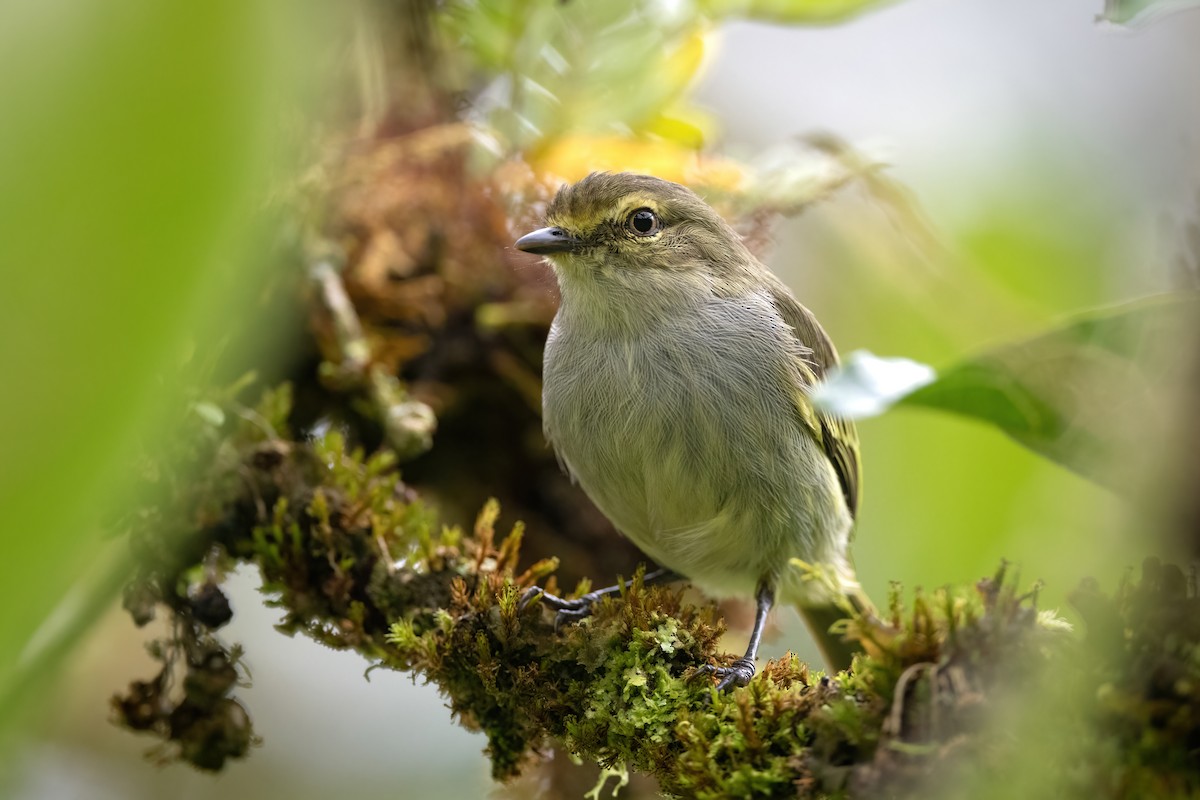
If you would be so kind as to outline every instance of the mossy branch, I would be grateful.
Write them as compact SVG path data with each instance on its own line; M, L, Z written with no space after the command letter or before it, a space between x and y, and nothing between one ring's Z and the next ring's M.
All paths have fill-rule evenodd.
M165 547L151 525L130 532L144 563L126 598L135 619L146 621L155 607L166 606L175 619L174 635L155 646L163 672L113 701L120 723L161 737L161 754L214 770L245 753L253 738L247 714L232 694L238 684L240 650L224 646L212 632L228 619L218 580L236 562L255 563L283 616L278 628L360 653L377 666L414 672L441 688L461 725L484 732L496 779L510 778L541 752L556 746L606 767L651 774L669 794L696 798L860 796L911 791L952 764L960 775L995 775L1020 749L989 726L989 711L1025 694L1053 668L1056 679L1093 699L1059 723L1095 752L1085 775L1064 769L1052 778L1067 791L1121 782L1166 792L1200 787L1200 770L1192 758L1200 712L1200 628L1195 587L1172 568L1151 565L1139 585L1129 581L1111 598L1090 586L1077 595L1091 633L1086 643L1036 607L1036 591L1022 593L1004 570L966 591L941 589L904 603L896 591L885 621L851 619L845 629L867 649L849 672L823 677L793 656L767 663L747 688L718 695L699 666L733 660L717 650L722 627L713 607L685 602L679 589L634 586L620 597L602 601L591 617L558 630L537 603L521 608L522 591L542 581L555 593L553 558L527 566L520 561L521 525L500 536L496 503L486 505L471 532L437 528L434 517L395 473L395 458L386 450L367 457L335 430L311 441L286 436L287 392L274 392L254 412L210 418L207 445L195 447L206 481L178 484L175 509L194 523L185 548ZM1148 716L1163 720L1153 741L1141 732Z

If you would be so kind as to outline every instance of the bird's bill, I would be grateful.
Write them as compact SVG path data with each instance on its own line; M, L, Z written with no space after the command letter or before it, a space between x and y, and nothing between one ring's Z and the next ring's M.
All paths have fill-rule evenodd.
M543 255L573 251L579 247L580 240L570 235L562 229L557 227L547 227L536 230L521 237L515 243L516 248L525 252Z

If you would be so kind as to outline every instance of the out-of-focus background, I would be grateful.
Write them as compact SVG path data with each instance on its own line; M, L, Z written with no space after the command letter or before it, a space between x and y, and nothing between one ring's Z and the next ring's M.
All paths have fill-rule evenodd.
M1185 11L1135 31L1096 22L1101 0L907 0L837 25L801 28L753 22L727 22L707 34L705 63L691 96L715 121L714 147L734 158L763 161L801 136L827 132L890 164L889 173L909 188L936 238L917 237L853 187L775 226L768 260L823 322L844 354L859 347L943 365L993 343L1036 333L1069 311L1171 289L1200 197L1200 15ZM4 647L24 640L39 620L24 618L22 608L50 608L94 549L90 540L42 546L43 529L88 525L88 502L100 502L122 476L92 477L122 447L134 419L151 412L155 371L189 345L180 334L215 308L237 315L248 301L212 293L265 234L250 224L263 200L261 189L287 172L289 140L275 135L326 107L322 38L348 24L329 10L258 1L208 14L172 12L131 0L119 3L16 2L0 15L0 222L0 333L3 374L0 396L0 474L8 512ZM454 724L435 689L381 669L365 679L362 659L270 631L278 612L263 605L255 574L243 573L230 584L235 617L222 636L254 644L247 661L252 672L272 676L243 692L264 745L216 777L142 758L147 742L107 724L109 696L150 664L131 662L145 637L117 607L102 609L27 724L0 790L22 800L244 797L482 797L493 791L482 740ZM1022 449L993 429L946 416L907 411L860 424L866 480L854 556L868 592L883 597L891 580L912 587L971 582L1008 558L1028 577L1046 580L1045 602L1053 608L1086 575L1110 584L1146 554L1127 506L1106 491ZM789 610L764 655L816 654ZM140 25L165 30L154 47L136 46ZM151 282L125 265L160 262ZM51 467L59 475L55 493L34 478Z

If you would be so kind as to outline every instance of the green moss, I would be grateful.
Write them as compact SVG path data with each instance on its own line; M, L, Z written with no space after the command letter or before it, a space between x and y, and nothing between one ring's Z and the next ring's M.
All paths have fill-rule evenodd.
M164 670L113 701L122 725L159 735L174 757L210 770L246 753L254 734L236 692L240 650L222 644L212 630L223 622L219 581L237 561L257 564L273 603L285 611L279 629L359 652L378 665L417 673L440 687L460 724L484 734L496 779L510 778L550 745L613 770L649 773L671 795L700 798L936 795L936 786L1005 786L1036 746L1057 755L1036 786L1063 796L1169 797L1200 791L1200 599L1180 570L1148 561L1140 581L1127 580L1111 597L1087 585L1073 598L1089 625L1084 638L1036 607L1037 590L1024 591L1005 567L973 588L892 593L885 620L847 619L842 632L864 648L850 671L823 677L791 655L765 665L746 688L718 695L701 667L733 660L717 650L723 627L712 606L685 603L679 590L640 586L598 603L592 616L558 629L540 603L520 604L525 591L541 582L554 592L555 559L521 565L522 525L499 534L500 506L488 502L470 531L443 528L396 474L396 458L386 450L369 456L335 429L314 440L285 439L288 391L280 388L249 412L212 401L220 414L197 414L198 433L183 442L206 481L191 484L160 468L157 478L175 494L129 533L145 559L125 603L142 622L163 607L175 618L177 634L154 645ZM1015 737L993 723L997 710L1013 707L1038 724ZM172 520L176 544L163 540L163 519Z

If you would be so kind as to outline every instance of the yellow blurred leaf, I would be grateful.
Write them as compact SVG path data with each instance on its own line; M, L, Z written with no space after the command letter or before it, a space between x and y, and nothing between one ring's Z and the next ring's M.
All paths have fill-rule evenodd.
M736 162L721 157L702 154L693 149L662 139L610 137L579 135L554 139L529 156L529 160L534 170L542 175L573 182L595 171L625 171L645 173L688 185L701 185L732 191L741 185L745 177L744 169Z
M706 12L714 16L737 16L782 23L799 24L830 24L844 21L865 12L889 3L894 0L703 0L702 5Z
M698 27L689 32L669 54L665 56L660 70L656 72L655 80L669 87L663 94L668 97L676 97L692 82L702 64L705 51L705 32Z
M698 151L703 147L709 132L714 127L714 123L708 116L688 107L669 111L659 115L645 123L644 128L645 132L653 136L666 140L682 147Z

